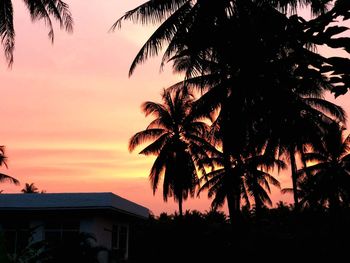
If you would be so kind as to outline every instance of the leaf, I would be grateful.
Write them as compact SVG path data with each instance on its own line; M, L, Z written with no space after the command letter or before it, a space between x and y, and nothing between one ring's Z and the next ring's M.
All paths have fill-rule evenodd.
M350 11L347 12L349 13L343 14L343 19L344 21L350 19Z
M320 69L320 73L327 73L335 70L334 69L332 66L326 65L327 66L322 66Z
M342 83L343 81L343 79L339 77L331 77L329 81L330 81L330 83L334 84L338 83Z
M337 11L338 15L343 15L341 14L348 12L346 11L350 10L350 1L348 0L339 0L335 1L335 7Z
M19 185L19 181L16 179L12 177L2 173L0 173L0 182L8 182L12 183L16 185Z
M324 33L321 34L325 36L325 37L329 37L329 38L333 36L344 32L348 30L349 29L348 27L340 26L331 26L333 27L328 27Z
M340 96L341 95L342 95L346 94L348 90L348 86L342 85L340 86L335 86L332 90L331 92L334 93L335 97L336 98Z
M337 72L341 72L344 74L350 74L350 59L338 57L331 57L327 59L327 63L332 64L335 68Z
M11 66L13 62L13 55L15 43L15 34L13 22L13 8L12 3L10 0L6 0L1 2L0 9L0 34L1 44L2 44L4 48L6 61L7 61L9 66Z
M325 44L332 48L344 48L348 53L350 50L350 38L346 37L341 37L343 38L329 39L326 42L325 40Z

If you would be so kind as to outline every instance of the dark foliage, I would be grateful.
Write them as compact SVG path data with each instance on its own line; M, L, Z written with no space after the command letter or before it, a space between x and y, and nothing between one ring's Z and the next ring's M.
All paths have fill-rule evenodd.
M203 214L196 211L188 212L182 218L163 214L158 218L151 218L146 222L138 226L133 242L133 256L129 262L234 262L238 259L243 259L248 262L255 260L271 262L276 262L294 260L330 260L334 262L347 255L346 251L349 244L348 237L350 233L350 210L344 210L336 216L330 214L326 211L311 211L305 210L297 216L289 207L280 204L276 209L265 209L262 218L257 220L252 212L244 213L245 222L241 227L245 235L237 235L232 229L228 222L222 220L222 215L215 212ZM297 254L292 252L297 250Z

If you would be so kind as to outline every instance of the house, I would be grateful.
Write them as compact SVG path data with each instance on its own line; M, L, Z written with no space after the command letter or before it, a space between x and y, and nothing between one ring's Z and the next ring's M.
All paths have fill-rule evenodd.
M116 254L123 259L127 259L130 252L130 238L132 225L136 222L148 218L150 211L146 208L112 193L46 193L44 194L0 194L0 229L5 236L6 242L10 244L12 252L16 252L23 243L28 242L23 236L31 229L32 242L44 240L48 242L62 242L69 241L80 233L88 233L92 235L96 238L96 245L106 247L110 252L103 251L98 255L101 263L110 262L110 255Z

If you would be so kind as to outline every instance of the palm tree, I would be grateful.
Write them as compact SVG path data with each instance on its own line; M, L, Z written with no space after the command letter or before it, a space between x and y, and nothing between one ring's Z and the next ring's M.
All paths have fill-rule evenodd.
M208 129L208 125L194 118L190 111L193 100L193 96L182 91L178 91L174 93L164 90L162 96L163 104L152 102L146 102L142 105L142 109L146 116L153 115L155 118L146 129L135 134L129 141L129 150L133 151L136 147L149 141L152 142L140 152L140 154L157 156L151 169L149 176L154 195L162 178L163 178L163 196L165 202L172 195L175 201L179 203L179 212L182 216L182 201L187 199L188 195L193 196L198 182L197 171L205 172L204 167L197 161L201 158L206 157L206 153L202 145L206 142L203 138Z
M276 124L271 124L273 127L270 139L270 141L275 140L276 145L279 149L280 155L284 155L289 162L291 167L291 175L293 188L294 206L297 212L299 208L299 199L297 187L298 176L297 157L299 155L304 166L306 165L305 154L304 154L306 146L316 149L320 149L322 144L322 137L328 124L334 120L345 122L345 113L342 108L323 99L317 96L303 97L299 96L296 94L292 100L285 101L285 105L279 108L280 112L274 111L278 116L270 117Z
M73 29L73 20L69 8L68 4L60 0L25 0L23 1L29 12L31 17L32 21L43 20L48 27L49 27L49 31L48 35L53 43L54 37L54 33L52 19L57 20L59 23L61 28L71 33ZM8 62L9 66L11 66L13 62L13 54L15 46L15 32L13 18L13 13L14 13L12 1L10 0L3 0L0 6L0 32L1 42L4 48L6 61Z
M21 191L21 192L26 194L39 193L39 192L38 188L33 184L35 183L28 184L30 183L26 183L24 188Z
M278 169L284 169L285 165L282 161L278 160L271 160L265 156L260 155L251 157L248 161L250 167L249 172L245 173L243 180L243 188L242 186L243 197L249 208L250 206L250 198L254 198L255 208L255 213L256 217L259 217L263 208L265 205L272 206L272 202L270 198L269 194L271 194L270 184L280 189L280 184L278 180L269 173L272 165L277 166Z
M298 172L302 175L299 186L304 195L303 196L302 202L312 206L313 204L327 205L331 211L336 211L343 205L349 207L350 195L350 135L345 137L344 134L345 129L338 123L334 122L329 125L329 129L323 138L324 146L323 150L305 153L305 157L307 161L314 163L313 165L303 168ZM306 176L307 173L312 176Z
M230 191L232 191L232 186L227 188L227 177L233 174L237 176L240 180L240 199L244 200L248 207L250 207L250 199L254 200L257 216L259 216L262 208L265 204L270 205L273 205L269 196L270 190L270 184L276 187L280 188L280 184L277 179L272 176L269 172L275 167L279 169L283 169L286 167L283 161L277 160L270 154L250 154L246 152L245 156L241 154L241 158L235 160L231 159L231 172L227 173L226 171L224 154L218 150L215 157L211 157L209 164L214 163L215 165L215 169L201 177L202 185L198 193L204 190L208 190L208 196L210 197L215 196L212 202L213 209L216 209L222 206ZM241 206L240 201L237 206Z
M158 55L166 45L162 64L170 60L175 70L186 74L186 80L181 87L189 85L188 77L206 77L205 81L193 86L197 86L208 92L205 98L212 102L206 104L207 115L216 110L220 111L219 117L226 173L232 173L230 159L239 160L241 153L252 138L262 141L268 139L271 132L268 119L276 108L266 106L276 98L276 94L281 88L294 94L298 79L305 86L308 80L313 79L312 89L316 89L315 93L322 94L323 90L335 89L333 82L323 83L320 79L337 67L337 72L344 72L343 61L325 58L312 51L312 47L321 43L331 46L332 36L343 31L332 29L326 34L321 34L333 19L341 15L340 9L336 6L327 13L325 8L330 1L305 0L299 1L242 1L224 0L219 3L211 1L175 1L171 0L159 1L151 0L128 12L118 20L114 27L120 26L123 20L131 20L145 24L157 22L162 23L140 50L131 66L129 74L133 74L134 68L152 56ZM233 214L240 212L240 180L238 175L226 176L225 183L228 187L227 198L231 219ZM288 11L295 12L298 4L310 6L314 14L323 14L313 20L306 21L296 15L290 17L285 15ZM254 59L247 67L247 53ZM315 72L310 67L319 69L318 76L314 78ZM290 150L293 160L295 151L291 145ZM338 40L338 47L347 44ZM346 78L341 77L339 82L346 82ZM294 97L285 97L286 102ZM289 83L284 79L293 80ZM213 82L212 75L216 78Z
M16 185L19 185L19 181L16 179L12 177L2 173L0 173L0 182L8 182L12 183ZM6 159L8 158L5 155L5 148L4 146L0 146L0 166L4 166L3 165L7 168Z

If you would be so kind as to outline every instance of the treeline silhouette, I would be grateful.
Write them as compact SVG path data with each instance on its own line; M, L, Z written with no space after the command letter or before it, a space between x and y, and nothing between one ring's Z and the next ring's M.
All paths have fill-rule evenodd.
M350 209L343 210L335 218L325 211L312 211L307 209L299 212L298 217L291 207L279 202L278 207L271 209L263 208L261 215L258 219L254 210L243 209L242 213L245 223L241 230L245 235L239 235L239 239L234 238L237 234L223 213L215 211L203 213L196 211L186 211L183 216L162 214L158 217L153 217L146 222L137 226L136 230L132 234L129 262L235 262L240 259L248 262L259 261L277 262L286 261L304 261L329 260L333 262L346 258L348 254L348 237L350 233L350 227L348 223L350 218Z
M129 75L133 74L137 66L153 56L163 53L161 68L169 62L175 72L184 75L184 80L162 91L162 103L146 102L141 106L145 114L155 117L145 129L137 133L130 139L129 146L130 152L140 145L147 144L140 154L157 156L149 173L152 190L156 192L162 180L164 201L172 196L179 205L180 218L183 213L182 203L189 197L206 190L213 199L212 206L215 209L227 203L231 222L238 232L244 221L242 207L254 204L257 215L263 212L264 207L270 204L270 184L280 188L280 183L271 174L272 169L290 168L292 189L281 189L293 194L294 212L326 210L335 214L349 206L350 188L349 137L345 137L346 115L341 107L325 99L326 94L343 95L348 91L350 80L350 59L339 56L327 57L318 52L318 46L325 46L334 52L340 48L349 54L350 38L342 36L349 30L342 23L350 18L350 2L345 0L328 1L320 0L227 0L215 1L205 0L157 1L151 0L129 11L114 24L112 29L121 26L125 20L143 24L160 24L137 54L130 68ZM312 18L306 19L299 14L300 7L311 11Z

